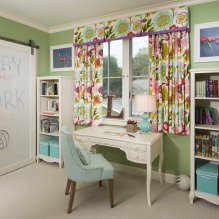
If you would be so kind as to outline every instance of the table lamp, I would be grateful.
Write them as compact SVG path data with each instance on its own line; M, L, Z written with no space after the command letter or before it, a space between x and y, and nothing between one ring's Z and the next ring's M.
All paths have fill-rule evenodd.
M149 132L152 128L152 126L150 122L148 122L149 114L151 112L156 112L156 96L152 95L149 95L143 94L141 95L136 95L135 97L136 107L136 111L139 112L143 112L142 119L143 117L143 121L141 123L140 121L139 127L142 132Z

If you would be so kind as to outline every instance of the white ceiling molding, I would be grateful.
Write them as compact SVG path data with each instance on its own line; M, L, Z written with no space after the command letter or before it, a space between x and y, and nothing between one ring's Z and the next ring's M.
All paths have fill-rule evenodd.
M0 9L0 16L20 23L37 29L45 32L52 33L59 32L67 30L70 30L76 27L86 25L97 23L110 20L134 15L141 14L148 12L156 11L169 8L183 6L188 6L217 1L218 0L176 0L174 1L169 1L165 3L154 4L154 5L137 8L130 10L122 11L118 13L109 14L102 16L92 18L83 20L80 20L69 23L63 25L53 26L46 26L38 23L32 20L23 18L20 16L13 15L11 12L4 10Z
M50 27L49 29L49 33L53 33L72 29L76 27L92 24L110 20L117 19L124 17L141 14L149 12L158 11L158 10L167 9L172 7L187 6L195 5L204 3L218 1L216 0L178 0L174 3L171 1L164 3L156 4L152 6L148 6L125 11L122 11L118 13L115 13L103 16L92 18L84 20L76 21L68 24Z
M0 16L14 21L31 27L45 32L49 32L49 27L38 23L34 21L31 21L29 18L28 21L25 19L15 15L13 15L9 12L6 10L4 10L0 9Z

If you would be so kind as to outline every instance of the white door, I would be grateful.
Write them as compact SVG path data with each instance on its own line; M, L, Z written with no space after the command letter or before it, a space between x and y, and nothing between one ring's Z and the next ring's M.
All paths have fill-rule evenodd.
M35 82L36 74L36 55L31 55L31 49L30 47L17 44L1 40L0 41L0 176L6 173L29 164L35 162L36 146L36 104Z

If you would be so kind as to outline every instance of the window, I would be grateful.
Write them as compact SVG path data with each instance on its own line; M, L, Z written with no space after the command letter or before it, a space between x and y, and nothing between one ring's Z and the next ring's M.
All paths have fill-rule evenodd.
M104 52L103 56L103 103L104 117L109 118L113 118L118 117L123 109L123 113L120 119L126 120L131 117L139 116L135 109L135 103L134 99L136 94L149 93L149 85L148 62L148 37L147 36L143 37L137 37L132 39L122 40L118 40L104 43L103 48ZM109 109L107 109L110 96L112 96L112 107L111 116L109 116Z
M149 68L148 63L149 65L148 58L148 38L147 36L145 37L137 37L132 39L132 73L130 78L131 82L132 89L131 90L131 105L130 116L135 116L140 115L136 112L135 107L135 95L140 94L146 93L149 94L149 71L148 73Z
M104 43L104 49L103 47L104 52L103 57L103 103L104 115L110 118L109 114L109 110L107 113L107 106L109 99L110 96L112 96L112 108L111 117L115 116L115 117L119 115L123 108L122 105L122 96L123 98L122 91L123 84L122 81L122 65L123 61L122 59L123 57L122 52L123 54L122 41L121 40L110 42L108 42Z

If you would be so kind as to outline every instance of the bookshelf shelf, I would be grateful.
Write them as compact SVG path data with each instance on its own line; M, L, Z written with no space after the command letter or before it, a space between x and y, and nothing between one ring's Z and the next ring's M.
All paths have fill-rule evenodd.
M219 97L195 97L196 100L219 100Z
M197 191L197 185L196 168L201 165L210 162L212 162L219 165L219 91L218 87L219 83L219 68L205 68L201 69L190 69L191 81L191 124L190 149L191 147L190 156L190 177L191 181L190 184L191 185L189 197L190 199L190 203L192 204L195 198L201 198L206 200L212 203L219 205L219 195L213 195L203 192ZM210 181L206 181L206 186L210 185ZM196 124L201 123L203 124ZM209 125L214 124L216 125Z
M219 162L219 159L217 158L206 157L195 155L195 158L205 160L216 162Z
M40 97L54 98L59 98L59 95L40 95Z
M50 136L55 136L59 137L59 132L52 133L40 132L40 134Z
M206 130L219 131L219 124L215 125L200 124L196 124L195 127L195 129Z
M64 124L72 128L73 122L73 78L69 77L59 76L49 76L47 77L38 77L37 80L37 161L43 160L47 162L54 162L59 164L60 169L63 165L61 146L61 128Z

